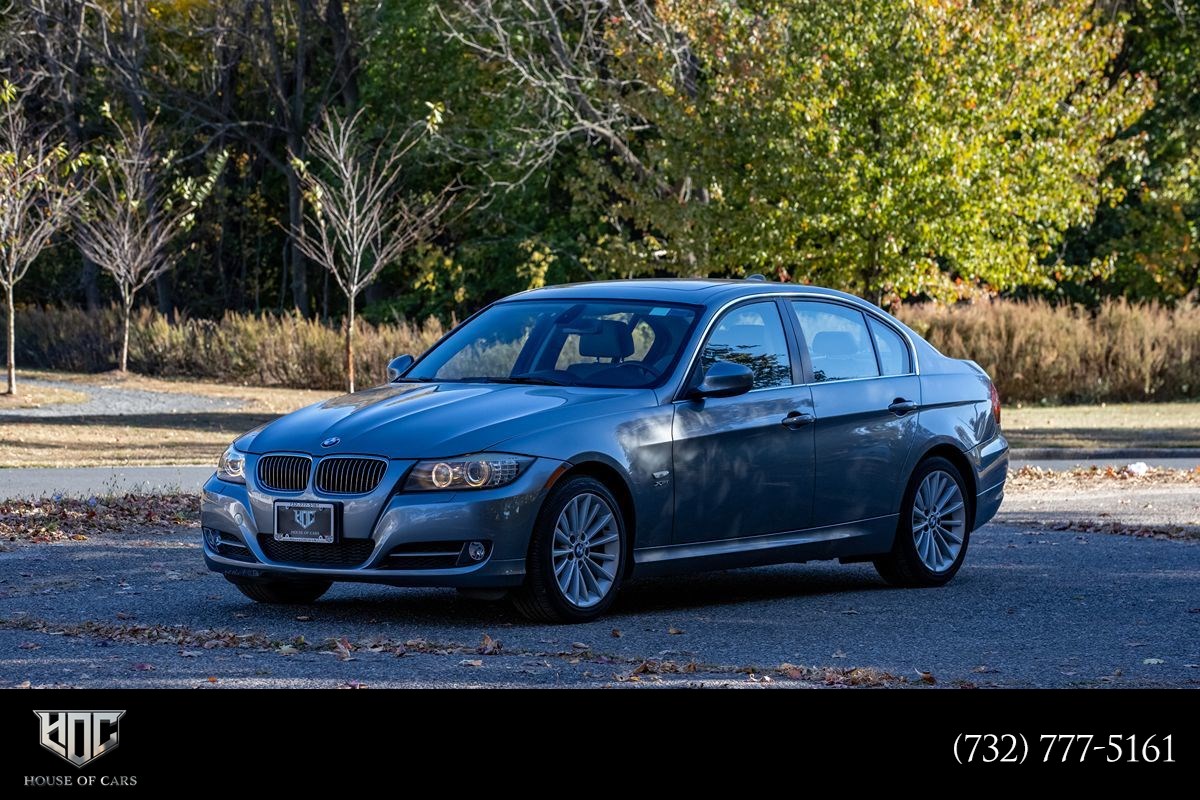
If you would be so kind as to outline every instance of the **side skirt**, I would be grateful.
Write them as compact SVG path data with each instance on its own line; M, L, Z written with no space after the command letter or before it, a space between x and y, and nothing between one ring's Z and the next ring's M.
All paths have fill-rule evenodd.
M842 559L848 561L861 560L866 556L889 552L892 546L899 515L894 514L855 522L811 529L750 537L717 540L640 549L635 551L633 575L640 577L814 560Z

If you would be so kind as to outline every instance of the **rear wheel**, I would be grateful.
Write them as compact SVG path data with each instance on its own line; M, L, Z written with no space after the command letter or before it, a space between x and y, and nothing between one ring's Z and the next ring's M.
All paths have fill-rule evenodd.
M626 542L625 524L616 499L603 483L583 475L568 480L553 491L535 526L527 559L526 583L513 595L514 606L524 615L535 620L563 622L586 622L601 616L611 606L620 587Z
M242 578L236 579L228 578L245 596L259 603L278 604L305 604L313 602L326 593L333 584L329 581L302 579L298 580L282 579Z
M965 482L957 467L945 458L933 457L921 463L913 475L903 501L893 549L890 553L875 560L874 565L881 576L891 584L906 586L937 586L947 583L958 571L965 557L969 540L970 501Z

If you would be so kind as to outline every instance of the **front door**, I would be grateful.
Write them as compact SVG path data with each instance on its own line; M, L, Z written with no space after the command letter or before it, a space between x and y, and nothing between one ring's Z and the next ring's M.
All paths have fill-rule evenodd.
M912 371L912 355L898 330L850 306L831 302L803 300L791 302L803 347L807 348L813 379L811 386L816 419L814 427L816 460L813 527L818 527L896 514L907 478L904 469L918 423L920 380Z
M745 364L755 373L753 390L735 397L677 401L673 425L675 506L674 543L695 543L797 530L808 526L811 515L814 443L812 398L808 388L793 382L793 358L777 304L769 299L738 305L719 318L703 348L699 366L703 370L719 359Z

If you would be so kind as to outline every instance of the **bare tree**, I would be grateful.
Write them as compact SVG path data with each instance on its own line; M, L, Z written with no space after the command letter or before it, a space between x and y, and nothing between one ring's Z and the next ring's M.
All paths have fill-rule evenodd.
M152 123L118 126L118 139L103 148L96 160L98 169L93 192L77 216L77 240L82 251L112 276L120 294L123 316L122 341L119 369L127 372L131 313L137 293L174 264L182 253L172 245L193 225L195 212L211 192L226 159L225 153L219 155L204 178L177 178L171 187L164 186L163 176L171 169L170 158L156 154Z
M48 132L34 130L27 120L14 86L6 81L0 88L0 101L4 104L0 116L0 282L5 294L7 314L7 394L16 394L14 289L55 234L68 222L79 195L72 187L70 173L78 164L64 145L54 142Z
M666 54L678 89L694 95L697 66L687 40L656 12L654 0L463 0L446 11L437 7L449 36L504 72L513 83L525 89L525 106L515 126L517 145L510 153L507 166L518 171L518 184L549 163L564 144L579 139L605 146L641 180L661 196L680 193L671 183L644 163L633 140L652 127L633 98L661 90L632 75L613 69L620 42L635 42Z
M456 198L453 184L438 192L410 201L401 191L402 161L419 140L418 127L394 141L387 135L380 144L370 145L363 140L361 111L347 118L330 111L307 137L307 151L315 164L306 164L293 154L293 160L304 186L307 203L303 224L290 231L301 253L329 272L346 298L345 359L348 391L355 391L354 334L357 296L377 278L381 269L433 233Z

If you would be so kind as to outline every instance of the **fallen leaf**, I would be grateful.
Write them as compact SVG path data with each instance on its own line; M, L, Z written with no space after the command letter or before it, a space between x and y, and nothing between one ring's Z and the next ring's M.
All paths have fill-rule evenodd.
M300 615L295 617L295 621L307 622L311 621L311 617L306 615Z
M590 649L590 645L580 642L575 642L571 644L574 649L585 650Z
M185 650L180 650L179 655L182 657L188 658L197 657L203 655L202 651L190 650Z
M1159 665L1165 663L1163 659L1157 658L1145 658L1142 663L1145 665Z
M459 666L472 667L482 667L484 662L480 659L464 659L459 662Z
M218 682L218 678L214 676L209 676L206 680L210 683L216 683Z
M151 664L143 662L139 662L133 664L131 668L136 671L154 671L156 668Z
M299 652L298 648L291 645L287 645L285 644L277 649L276 652L281 655L293 655Z
M349 689L353 690L370 688L367 684L357 681L348 681L336 687L340 689Z
M611 632L612 638L621 638L623 634L619 629L614 628Z
M478 648L476 648L476 652L481 655L496 655L501 652L502 646L500 641L492 638L491 636L485 633Z
M840 649L837 649L832 655L833 658L843 659L847 657L846 653Z
M41 646L39 644L32 642L24 642L18 645L18 649L29 650L33 650L40 649Z
M24 688L26 689L31 688L31 683L28 679L16 685L15 684L14 688Z
M685 632L683 630L673 626L669 627L667 631L668 635L681 635Z
M918 675L920 676L920 680L925 683L931 685L936 684L936 678L931 672L927 672L916 670Z

